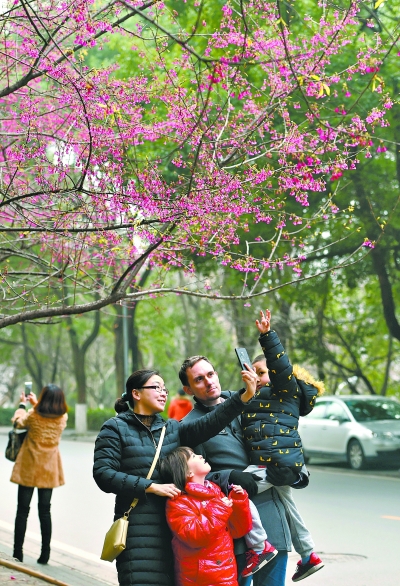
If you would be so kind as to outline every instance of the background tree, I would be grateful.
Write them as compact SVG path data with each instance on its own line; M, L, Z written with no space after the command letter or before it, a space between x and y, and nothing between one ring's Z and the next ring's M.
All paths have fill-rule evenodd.
M350 148L369 148L365 137L373 134L377 123L383 123L391 103L377 72L396 41L388 27L396 25L388 19L379 36L367 37L354 52L362 2L348 2L297 5L261 1L250 3L137 3L120 0L94 3L70 0L61 5L54 1L33 4L20 0L3 12L2 96L5 112L1 128L6 139L2 152L2 200L0 204L0 257L3 291L1 327L44 317L79 314L129 298L134 300L166 291L165 270L177 266L185 275L193 273L192 254L214 258L217 264L260 277L251 295L261 294L269 271L288 265L299 276L306 249L313 251L319 226L339 212L326 183L357 167ZM261 257L237 248L251 224L259 224L263 251ZM131 64L120 69L113 59L113 46L130 46ZM137 280L144 266L164 268L138 292ZM343 116L340 104L353 85L358 92L348 107L351 116ZM224 291L205 290L192 279L192 292L224 298ZM358 251L364 241L363 234L358 235Z
M83 337L78 335L77 320L73 321L70 315L66 317L67 327L71 346L72 356L72 360L77 391L77 402L75 408L75 419L76 429L79 433L83 433L87 431L87 414L86 379L86 365L87 353L90 347L96 339L100 330L100 320L101 318L99 310L92 313L92 326L91 331L85 333L85 339L80 343L79 337Z
M28 345L32 323L45 324L77 314L78 330L92 327L83 314L100 309L105 326L88 352L88 367L99 361L101 342L110 352L98 372L102 385L87 385L88 400L99 404L121 392L121 348L112 346L113 319L106 307L124 302L133 311L129 323L132 366L156 364L174 381L181 356L199 351L213 355L225 387L239 385L232 346L238 344L257 350L253 322L260 305L272 308L275 324L292 357L313 365L332 391L351 378L352 391L393 392L398 388L396 369L398 365L398 249L399 139L397 30L399 9L398 1L381 3L349 2L229 2L74 2L21 2L9 3L0 17L2 101L0 172L0 326L5 340L21 342L14 326L25 322ZM17 357L4 353L15 372ZM65 378L64 364L58 364L56 373ZM22 353L18 353L19 364L27 371ZM77 384L69 385L76 401ZM118 317L115 338L120 343ZM211 307L206 299L218 299Z

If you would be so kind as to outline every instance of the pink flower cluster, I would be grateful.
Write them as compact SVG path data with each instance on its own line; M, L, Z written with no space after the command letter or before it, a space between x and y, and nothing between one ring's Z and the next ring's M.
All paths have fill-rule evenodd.
M357 162L346 163L350 146L368 150L375 127L386 125L392 99L375 91L368 94L368 105L349 99L362 86L368 88L372 80L364 75L381 71L382 47L357 53L353 47L359 1L353 2L347 12L327 13L316 26L306 26L296 35L280 23L275 1L256 0L243 4L243 14L227 1L214 29L199 17L200 3L191 3L189 12L173 14L161 3L78 0L38 0L33 4L16 1L7 15L7 26L0 31L3 57L0 69L5 86L0 94L2 136L6 139L0 157L4 195L0 207L0 220L4 229L17 230L17 245L40 248L52 275L59 275L63 266L83 295L95 281L105 287L128 268L149 259L151 268L194 270L193 257L209 257L223 265L258 277L265 270L289 268L300 276L299 248L312 245L315 225L332 217L325 208L327 185L352 172ZM265 241L282 235L273 260L236 252L256 223ZM337 66L345 50L355 62L348 69ZM120 55L120 63L109 63L110 55ZM103 47L112 47L103 60ZM376 152L386 152L382 142Z

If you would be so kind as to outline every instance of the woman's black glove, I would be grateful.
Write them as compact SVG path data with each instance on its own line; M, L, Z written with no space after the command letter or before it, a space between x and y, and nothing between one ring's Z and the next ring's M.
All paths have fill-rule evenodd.
M242 486L247 492L250 498L254 497L258 491L258 486L251 473L244 472L232 470L229 477L229 483Z
M267 466L267 481L276 486L291 486L295 483L300 480L300 476L299 472L295 471L289 467Z

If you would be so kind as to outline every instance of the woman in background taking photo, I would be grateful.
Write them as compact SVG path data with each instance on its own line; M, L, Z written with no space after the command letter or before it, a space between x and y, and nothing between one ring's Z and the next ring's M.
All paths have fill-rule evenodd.
M18 504L15 522L13 557L23 562L23 546L32 496L35 486L38 490L38 509L42 539L41 554L37 562L41 564L47 564L50 556L50 546L52 527L50 509L51 498L53 489L64 484L64 477L61 459L58 447L62 432L66 428L67 416L67 407L62 389L54 384L48 384L41 390L38 400L33 392L26 396L22 391L20 398L20 404L12 419L18 429L27 429L27 436L21 447L14 465L10 481L18 484ZM26 412L26 402L31 404L33 408Z

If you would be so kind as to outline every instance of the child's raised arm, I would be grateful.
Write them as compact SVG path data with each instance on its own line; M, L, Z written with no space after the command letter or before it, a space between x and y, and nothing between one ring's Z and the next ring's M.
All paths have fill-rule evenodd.
M261 309L260 314L261 318L255 322L260 334L264 334L270 331L270 325L271 313L269 309L265 309L265 314Z
M268 308L264 311L260 311L260 319L255 322L260 334L259 340L266 360L266 365L268 369L270 381L275 393L278 393L283 398L287 399L295 394L297 390L297 383L295 377L293 377L293 368L279 339L278 335L275 331L270 329L271 312Z

